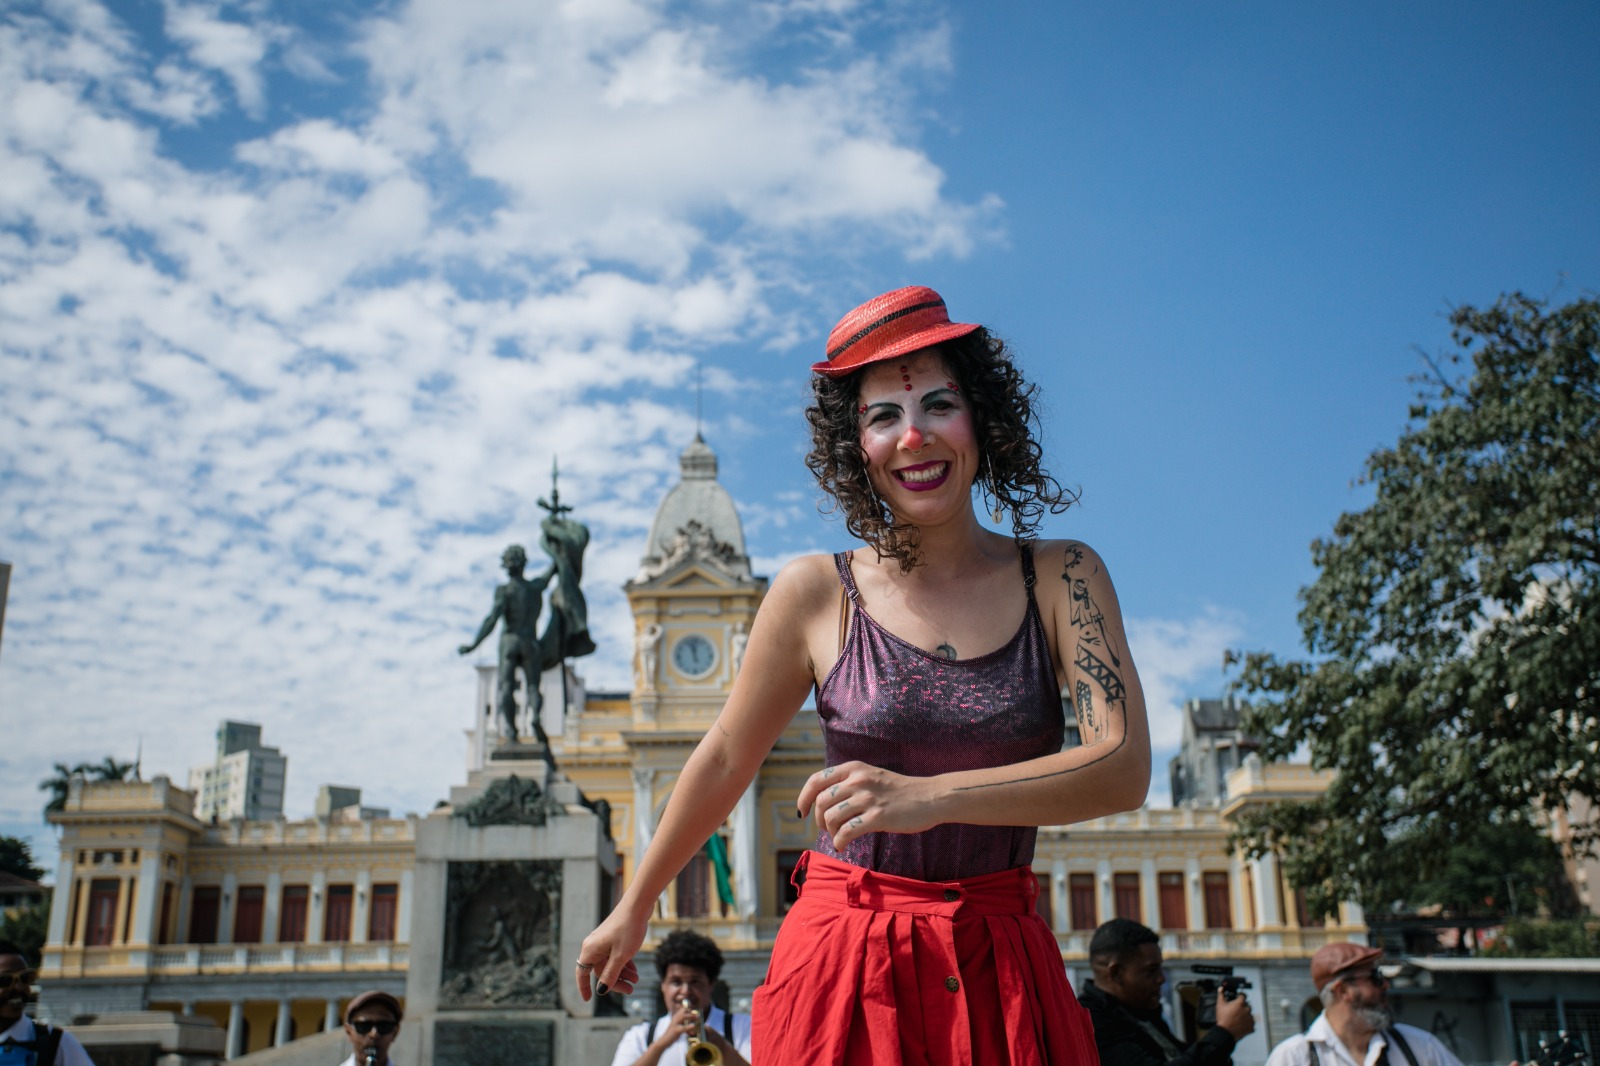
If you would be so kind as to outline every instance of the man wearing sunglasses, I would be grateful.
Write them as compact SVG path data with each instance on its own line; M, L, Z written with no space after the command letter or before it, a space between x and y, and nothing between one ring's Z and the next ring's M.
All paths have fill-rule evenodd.
M1388 996L1388 980L1378 968L1383 949L1348 943L1333 943L1320 948L1312 959L1311 974L1324 1010L1305 1034L1292 1036L1272 1050L1265 1066L1463 1066L1458 1058L1430 1033L1412 1026L1396 1024Z
M361 993L352 999L346 1008L344 1030L353 1048L352 1054L341 1066L392 1066L388 1052L398 1033L403 1012L400 1003L394 996L382 991L373 990Z
M0 942L0 1066L93 1066L92 1061L76 1038L63 1030L35 1022L24 1014L24 1010L31 997L31 984L36 974L19 947L9 942Z

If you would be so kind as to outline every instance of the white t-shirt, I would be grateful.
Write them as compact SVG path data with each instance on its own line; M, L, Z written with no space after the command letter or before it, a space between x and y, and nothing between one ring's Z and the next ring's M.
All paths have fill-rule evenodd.
M25 1015L0 1035L0 1066L94 1066L92 1061L79 1041L69 1032L62 1031L60 1043L53 1064L37 1064L37 1057L33 1052L14 1046L7 1048L6 1043L19 1044L35 1041L36 1031L33 1022Z
M612 1066L631 1066L645 1054L653 1040L663 1032L671 1019L671 1015L662 1015L654 1024L642 1022L627 1030L619 1044ZM733 1013L731 1034L727 1026L728 1014L713 1006L706 1020L706 1029L713 1029L727 1038L748 1061L751 1053L750 1016ZM688 1046L687 1036L681 1036L661 1055L660 1066L685 1066Z
M1383 1033L1375 1033L1370 1040L1364 1058L1358 1059L1344 1046L1324 1014L1317 1019L1305 1034L1296 1034L1278 1045L1270 1054L1264 1066L1373 1066L1389 1042ZM1395 1028L1415 1055L1418 1066L1463 1066L1460 1059L1430 1033L1410 1025L1396 1024ZM1388 1066L1409 1066L1404 1053L1397 1047L1390 1050L1387 1058Z
M353 1053L342 1062L339 1066L357 1066L356 1058L354 1053ZM393 1059L386 1056L385 1062L385 1066L395 1066Z

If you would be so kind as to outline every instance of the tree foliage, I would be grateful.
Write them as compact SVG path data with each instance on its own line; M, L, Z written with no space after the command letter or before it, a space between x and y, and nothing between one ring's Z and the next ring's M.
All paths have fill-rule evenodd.
M1410 911L1436 909L1445 917L1468 918L1547 914L1566 915L1574 911L1576 903L1558 845L1541 827L1519 816L1470 827L1430 869L1398 877L1388 894ZM1401 836L1398 848L1409 851L1410 844Z
M51 776L39 782L39 790L48 792L50 796L44 809L46 813L65 808L72 776L82 776L91 781L106 782L126 781L137 769L137 763L122 762L107 754L97 763L82 763L72 766L62 763L53 764Z
M0 871L14 874L25 879L37 882L44 876L45 870L37 864L29 841L23 838L4 835L0 835Z
M11 914L0 914L0 940L9 941L22 949L24 957L36 965L47 936L48 905L21 908Z
M1574 796L1600 802L1600 444L1600 303L1586 298L1558 307L1514 294L1485 309L1461 307L1451 315L1453 351L1430 362L1408 427L1397 443L1370 456L1362 480L1374 489L1371 505L1338 518L1331 537L1311 545L1318 576L1301 594L1300 622L1308 657L1288 660L1265 652L1229 655L1251 704L1244 727L1263 739L1263 757L1288 757L1305 745L1315 766L1337 771L1323 798L1246 813L1234 839L1252 853L1280 852L1290 878L1326 914L1341 897L1378 909L1406 896L1399 886L1441 876L1451 849L1478 829L1565 807ZM1576 826L1576 847L1592 852L1600 840L1600 824Z
M1507 957L1587 958L1600 957L1600 919L1588 916L1556 920L1542 919L1518 919L1507 923L1503 933L1484 949L1483 955Z

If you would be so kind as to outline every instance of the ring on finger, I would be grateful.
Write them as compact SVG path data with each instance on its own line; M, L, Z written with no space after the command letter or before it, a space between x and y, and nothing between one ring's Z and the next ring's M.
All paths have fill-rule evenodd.
M595 968L593 964L578 962L576 965L579 970L586 971L591 971Z

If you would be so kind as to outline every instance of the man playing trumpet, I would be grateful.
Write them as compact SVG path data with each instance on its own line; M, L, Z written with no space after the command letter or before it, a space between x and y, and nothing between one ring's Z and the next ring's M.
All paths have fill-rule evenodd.
M663 939L654 956L666 1013L652 1021L641 1022L625 1032L611 1066L685 1066L692 1061L716 1061L702 1054L690 1059L690 1041L699 1038L718 1053L723 1066L749 1066L750 1042L750 1016L727 1013L712 1004L712 990L723 964L723 956L712 939L691 931L677 930Z

